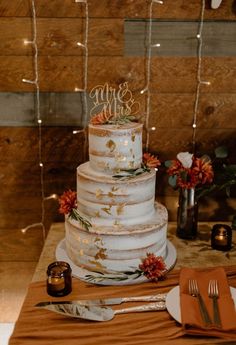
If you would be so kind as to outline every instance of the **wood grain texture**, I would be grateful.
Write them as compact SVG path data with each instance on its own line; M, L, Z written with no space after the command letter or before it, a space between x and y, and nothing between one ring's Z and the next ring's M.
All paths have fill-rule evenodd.
M161 47L152 47L151 52L152 56L196 56L199 42L197 38L197 34L199 29L199 25L198 21L176 21L178 20L167 21L153 20L152 25L151 44L154 45L158 43ZM204 24L202 34L202 56L212 56L216 57L221 56L236 56L236 25L235 21L231 21L227 22L223 21L205 21ZM147 29L148 21L142 20L125 20L125 56L143 56L146 54L147 46Z
M109 81L110 86L117 87L121 83L128 81L129 87L133 92L142 90L146 86L145 75L145 58L137 58L105 57L90 57L88 63L88 89L91 90L95 85L104 84ZM151 65L151 82L150 86L151 92L178 93L196 92L196 74L197 62L196 58L174 58L153 57ZM82 57L45 56L39 58L39 80L41 92L70 92L74 91L75 87L83 88L83 61ZM201 89L201 93L214 93L218 92L229 93L236 91L236 71L235 58L230 57L220 58L207 57L202 60L202 80L210 81L211 85L202 85ZM0 73L2 77L0 81L0 92L34 91L34 85L22 82L23 78L33 80L33 63L31 57L26 57L10 56L7 58L0 56Z
M160 128L164 127L169 128L191 128L192 124L194 110L195 94L183 93L159 93L151 95L149 127L153 127ZM224 94L211 93L209 94L201 94L199 102L199 108L197 116L197 125L199 129L202 128L207 129L222 128L229 129L236 128L236 93ZM143 111L145 111L144 107Z
M80 56L84 54L83 48L78 46L77 42L83 43L84 37L84 25L81 18L39 18L37 21L37 43L40 56L45 56L50 55L55 56L59 55L66 56ZM104 55L104 51L109 56L123 55L124 38L123 25L123 19L97 18L90 20L89 25L88 39L89 45L89 56L95 56ZM31 45L23 43L26 40L30 41L32 37L32 21L30 17L23 18L13 17L0 17L0 51L2 56L12 56L10 55L22 56L33 55L34 53Z
M149 127L166 127L170 128L179 127L191 127L192 121L195 98L195 93L156 93L150 94L150 108ZM45 126L62 126L71 127L71 129L79 129L82 124L85 117L83 110L83 97L82 93L58 93L53 92L51 93L41 93L40 97L41 115L42 120ZM211 93L200 95L198 117L197 115L198 128L236 128L236 119L235 115L236 109L236 93ZM5 92L7 93L0 93L0 126L36 126L36 121L34 111L34 92L22 93ZM145 123L146 103L146 95L135 92L132 97L140 104L139 116L142 122ZM88 107L89 111L92 107L92 100L87 93ZM35 137L37 137L36 129L35 131ZM10 139L5 138L6 141ZM6 131L5 135L8 135Z
M135 1L131 0L99 0L99 7L96 0L89 0L88 5L90 17L135 18L144 18L148 17L148 1L138 0ZM176 0L173 4L173 0L165 0L164 6L156 4L153 8L153 16L156 18L164 18L195 19L199 18L201 7L201 3L197 0L193 0L186 2L182 0ZM69 0L51 0L49 3L48 0L37 0L36 7L36 12L39 17L78 17L84 15L84 7L82 4ZM26 0L17 0L17 2L10 2L7 0L1 0L0 5L0 16L7 16L11 17L16 16L22 17L31 16L30 2ZM227 18L235 20L235 8L232 0L224 0L218 11L210 9L210 1L206 0L206 12L205 17L209 19L219 19L227 17Z
M188 129L176 128L166 128L164 129L162 128L150 133L150 150L153 152L159 153L161 160L164 161L170 159L174 159L179 152L190 151L192 150L192 131ZM236 156L234 146L235 148L236 129L198 129L196 135L197 148L197 152L202 154L204 153L208 154L213 155L215 148L222 145L227 145L229 152L232 162L235 162Z
M80 162L84 160L83 152L85 139L84 131L73 136L73 128L67 127L42 127L42 160L48 162L60 162L75 161ZM5 162L11 163L16 161L18 162L38 162L38 127L0 127L0 155L5 157Z

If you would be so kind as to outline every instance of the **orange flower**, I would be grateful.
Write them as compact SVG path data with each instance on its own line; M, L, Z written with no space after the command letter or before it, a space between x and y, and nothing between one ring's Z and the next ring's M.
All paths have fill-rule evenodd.
M143 161L144 165L148 167L149 168L156 168L161 165L161 163L158 159L158 158L153 155L152 155L149 153L144 153L143 156Z
M205 158L199 158L193 157L192 162L192 166L188 168L184 167L182 163L177 159L173 160L171 166L167 170L168 176L176 176L176 186L183 188L188 188L186 189L194 188L198 185L202 185L208 183L212 183L214 174L212 166L210 160L206 160Z
M69 191L65 191L59 199L59 203L60 207L59 209L59 213L66 215L71 213L71 211L77 207L77 201L76 192L75 192L71 190L67 190Z
M110 111L106 110L103 110L103 111L95 115L91 118L90 123L94 125L100 125L105 124L109 122L109 119L111 119L113 115L108 112Z
M211 183L213 180L214 174L211 162L204 159L195 158L193 164L193 166L192 170L198 182L196 183L201 184Z
M160 256L156 256L152 253L148 253L146 258L143 261L142 259L142 264L139 265L140 270L142 270L147 278L153 281L158 281L159 278L163 277L166 271L166 265L162 257Z

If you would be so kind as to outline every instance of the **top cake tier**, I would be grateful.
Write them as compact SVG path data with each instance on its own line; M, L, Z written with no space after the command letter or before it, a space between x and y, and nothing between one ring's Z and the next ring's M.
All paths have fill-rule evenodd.
M95 170L113 174L123 170L136 169L140 167L142 162L142 129L143 125L135 122L131 122L123 125L95 125L89 124L89 154L90 166Z

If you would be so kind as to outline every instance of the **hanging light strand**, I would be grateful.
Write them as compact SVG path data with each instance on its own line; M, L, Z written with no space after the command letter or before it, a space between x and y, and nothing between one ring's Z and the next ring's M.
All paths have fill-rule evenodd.
M83 84L82 88L75 87L75 92L82 92L82 112L83 114L82 127L85 128L87 124L88 118L88 106L87 97L88 77L88 40L89 22L89 18L88 5L87 0L75 0L76 3L80 3L85 5L85 19L84 32L84 36L83 43L81 42L77 42L77 46L82 48L84 52L83 56L84 64Z
M38 56L37 33L37 20L36 15L35 4L34 0L31 0L32 19L33 25L33 40L23 42L26 44L31 44L34 49L34 80L22 79L23 82L33 84L35 85L36 93L36 97L35 110L38 126L38 155L40 171L41 198L41 222L32 224L27 226L26 228L22 229L22 232L26 232L29 229L33 227L39 226L42 228L43 238L45 242L46 234L44 223L45 219L45 207L44 202L45 198L44 185L44 166L42 160L42 122L40 110L40 92L39 83L38 60Z
M151 94L150 90L151 70L151 66L152 48L156 47L160 47L160 43L154 44L152 46L152 33L153 7L153 3L162 4L163 4L163 1L156 0L152 0L150 3L149 8L149 21L148 25L147 44L146 65L146 85L144 89L139 93L143 94L146 93L146 116L145 120L146 140L145 149L147 152L149 148L150 138L149 120L150 116L150 108Z
M201 86L202 84L209 85L210 85L210 82L201 80L202 57L202 46L203 42L202 35L204 23L205 5L205 0L202 0L201 11L201 15L198 30L197 37L198 41L197 56L198 61L197 64L197 82L195 98L194 107L193 121L192 125L193 129L192 140L192 146L193 152L195 152L196 146L196 137L197 121L197 117L199 109L199 102Z
M84 41L85 49L84 47L85 52L84 57L84 83L83 102L83 107L85 116L83 120L83 127L86 127L88 119L88 113L87 94L87 90L88 66L88 28L89 24L88 13L88 4L86 0L85 5L85 16L86 14L85 23L85 36Z

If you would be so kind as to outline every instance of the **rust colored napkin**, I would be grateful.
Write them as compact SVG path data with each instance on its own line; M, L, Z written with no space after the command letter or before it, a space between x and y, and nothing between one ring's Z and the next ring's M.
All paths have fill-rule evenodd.
M222 267L213 269L201 270L187 268L183 268L180 273L180 297L181 315L182 325L186 334L210 336L225 338L236 339L236 313L233 299L232 299L225 271ZM207 328L203 324L200 313L197 298L189 295L188 290L188 285L189 279L196 279L198 284L199 289L212 321L213 321L213 309L212 300L208 296L208 284L211 279L215 279L218 281L219 295L218 302L222 326L221 330L213 325Z

